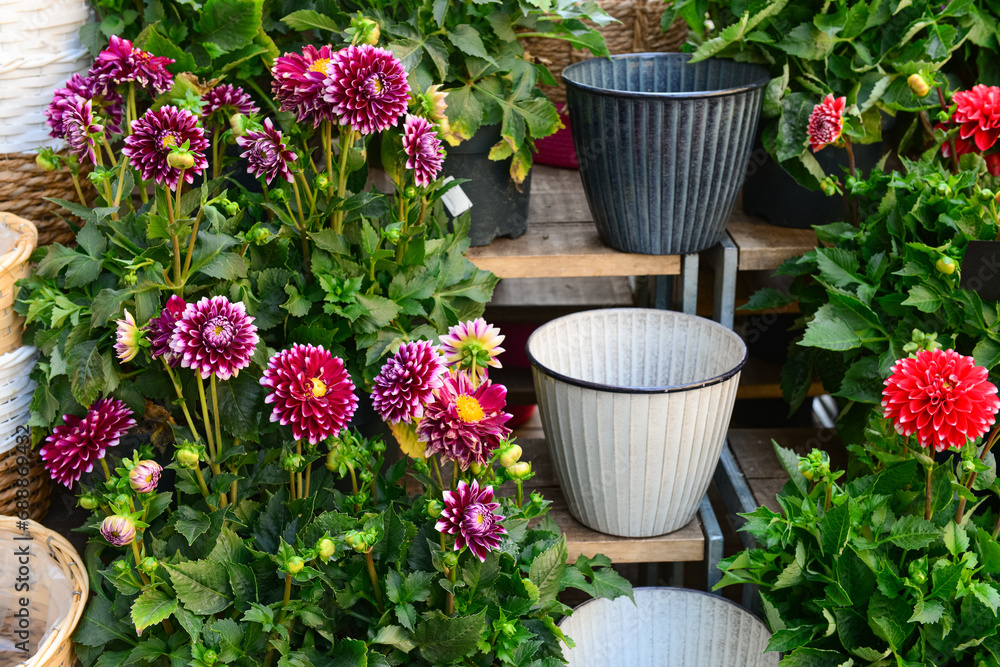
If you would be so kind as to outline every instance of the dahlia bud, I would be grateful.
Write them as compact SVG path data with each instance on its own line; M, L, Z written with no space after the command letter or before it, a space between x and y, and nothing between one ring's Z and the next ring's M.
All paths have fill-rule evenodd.
M945 256L938 259L935 264L935 267L939 273L946 275L950 275L954 274L957 268L955 261L951 257Z
M148 575L152 575L157 569L159 567L158 562L154 557L149 556L143 559L140 564L140 569Z
M352 18L350 27L346 32L354 36L352 44L365 44L374 46L378 41L380 37L380 29L378 23L370 19L359 15Z
M516 625L512 622L508 621L501 626L501 630L503 634L509 637L513 636L517 631Z
M814 471L811 462L805 457L800 457L798 461L798 470L806 480L811 481L814 479Z
M240 210L240 207L238 203L226 199L221 202L226 213L230 218L238 214Z
M273 235L271 231L261 223L256 223L246 234L246 239L258 247L264 245L272 239Z
M447 568L451 569L457 566L458 562L458 554L452 550L445 555L443 560L444 564Z
M129 482L132 489L138 493L151 493L156 490L162 471L162 467L154 461L148 460L144 460L135 465L129 472Z
M380 437L371 443L371 448L373 452L377 454L382 453L386 450L386 444Z
M368 549L368 545L365 539L365 535L358 531L350 531L345 536L345 542L355 550L360 553L365 553Z
M971 461L962 461L962 468L964 472L969 473L973 472L975 468L975 464Z
M483 472L484 468L482 465L477 462L472 462L470 465L470 469L473 474L478 476Z
M240 113L235 113L230 118L230 126L233 137L244 137L249 129L250 123L250 119L246 116Z
M823 179L820 183L820 187L823 193L828 196L833 196L837 194L838 190L837 184L834 178L828 177Z
M202 655L201 660L207 667L211 667L217 662L218 658L217 652L211 649L207 649Z
M286 569L291 575L297 574L303 570L305 564L303 559L298 556L292 556L286 563Z
M440 500L433 499L427 502L426 512L429 517L435 519L439 517L444 508L443 504Z
M407 199L414 199L418 194L417 189L411 185L404 188L403 196Z
M283 458L283 466L285 470L296 472L302 469L305 464L305 457L298 454L289 454Z
M392 225L394 226L387 227L381 230L381 234L386 241L394 245L399 243L401 236L401 229L399 225Z
M320 173L315 177L314 182L315 188L318 190L325 190L329 188L331 184L330 180L326 173Z
M515 480L523 481L527 479L531 476L532 472L531 464L528 462L522 461L516 463L507 469L508 474Z
M36 165L45 172L51 172L58 169L58 165L50 156L41 152L36 155Z
M196 447L190 445L186 445L177 450L176 455L176 459L181 466L187 468L194 468L198 466L201 457L200 452Z
M169 166L179 169L186 169L193 168L195 164L195 159L193 155L185 151L171 151L167 157L167 162Z
M129 271L124 275L122 279L126 286L134 286L137 284L138 280L137 274L133 271Z
M136 531L133 523L131 519L127 517L118 515L113 515L105 518L100 527L101 534L108 542L114 546L121 547L131 544L134 540Z
M929 85L922 75L918 73L915 73L908 76L907 83L912 92L918 97L923 98L929 93L930 89Z
M441 128L442 132L446 132L444 125L447 123L446 108L447 110L446 98L449 93L441 91L441 84L434 84L428 88L421 97L420 101L424 115L427 119L433 123L439 124Z
M79 506L87 510L93 510L99 507L100 503L98 498L90 494L83 494L79 499Z
M339 452L335 450L331 450L327 455L325 465L328 471L335 472L339 470L340 458Z
M116 560L113 564L113 570L118 573L123 573L129 569L128 563L124 560Z
M288 197L286 193L283 189L279 188L275 188L268 193L272 201L277 204L284 204L288 201Z
M509 468L519 461L522 454L522 449L519 445L513 444L504 450L500 457L500 464L505 468Z
M335 544L333 540L327 537L324 537L319 540L316 545L316 551L322 560L328 560L335 552Z
M909 577L918 584L924 583L927 579L928 561L926 557L910 562L908 569Z
M988 202L996 197L996 194L991 190L987 188L982 188L978 190L977 195L982 202Z

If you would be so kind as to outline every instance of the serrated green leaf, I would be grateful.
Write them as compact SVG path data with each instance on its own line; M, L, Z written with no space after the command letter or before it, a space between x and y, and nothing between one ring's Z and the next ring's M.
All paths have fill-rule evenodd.
M202 43L207 42L213 44L225 52L233 51L252 42L262 24L262 9L264 0L207 0L199 12L196 27L198 34L198 41Z
M419 647L421 656L433 664L448 664L464 656L475 647L485 626L485 609L476 614L469 616L446 617L438 612L417 624L413 634L414 639Z
M224 565L208 560L201 560L172 564L163 564L169 573L172 584L180 601L188 611L198 615L206 615L218 613L229 607L232 602L232 592L227 571Z
M926 520L922 517L907 515L897 520L893 525L887 539L894 544L906 550L923 549L936 541L940 536L940 529L931 522Z
M313 29L326 31L334 33L339 33L343 30L334 19L313 10L298 10L282 18L282 22L294 30L304 31Z
M149 589L137 597L131 608L131 616L137 632L140 636L145 628L159 623L168 618L176 610L178 603L176 598L161 590Z

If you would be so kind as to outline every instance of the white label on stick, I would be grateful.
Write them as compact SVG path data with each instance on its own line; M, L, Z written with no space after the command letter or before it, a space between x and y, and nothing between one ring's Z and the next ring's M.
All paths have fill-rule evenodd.
M462 189L461 185L457 185L446 192L442 195L441 200L449 212L452 217L457 217L472 207L473 203ZM455 179L449 176L443 182L444 186Z

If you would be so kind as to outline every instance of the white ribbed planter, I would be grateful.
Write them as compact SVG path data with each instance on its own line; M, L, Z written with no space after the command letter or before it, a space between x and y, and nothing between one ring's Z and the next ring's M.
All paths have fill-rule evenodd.
M778 653L764 653L771 635L764 624L751 613L727 599L698 591L670 588L638 588L634 590L635 604L627 598L590 600L577 607L572 615L560 623L560 629L576 643L576 647L566 651L569 667L606 667L611 664L632 667L777 667L780 657Z
M80 47L79 30L89 19L90 8L88 0L0 0L0 53L17 53L21 55L56 53Z
M37 385L29 376L34 367L38 357L38 350L32 346L23 346L11 352L0 354L0 454L9 451L17 444L17 436L24 432L17 429L27 426L30 416L30 404Z
M740 373L748 351L737 334L711 320L669 311L628 308L587 311L559 318L534 331L527 344L544 432L571 513L586 526L604 533L628 537L647 537L669 533L686 525L693 518L717 464L732 411Z

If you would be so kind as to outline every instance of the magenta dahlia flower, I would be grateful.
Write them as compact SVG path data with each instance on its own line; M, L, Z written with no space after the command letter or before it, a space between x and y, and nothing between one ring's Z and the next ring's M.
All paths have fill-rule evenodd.
M126 363L134 359L139 354L142 337L142 329L138 327L132 314L126 309L124 312L124 319L116 320L116 342L114 346L117 353L118 358L122 363Z
M831 95L827 95L821 103L815 105L809 117L807 130L810 145L814 153L840 138L843 127L843 116L846 105L846 97L835 98Z
M248 160L249 170L255 177L263 176L268 184L278 175L291 183L294 179L290 166L297 158L296 154L287 148L280 131L275 129L270 119L265 119L261 131L250 131L243 137L237 137L236 141L241 147L246 149L240 156Z
M500 536L508 532L499 524L505 517L496 513L500 505L494 501L493 488L488 486L481 490L477 480L473 480L472 486L461 480L454 491L443 491L444 507L434 528L439 532L455 535L454 551L459 551L467 546L475 556L484 562L488 553L500 545Z
M187 183L192 183L196 174L200 174L207 166L205 152L210 145L202 128L198 126L197 119L191 112L171 106L165 106L155 110L151 109L132 123L132 134L126 138L122 152L132 159L132 164L141 171L143 180L154 180L159 184L165 184L176 191L181 170L168 164L168 158L173 148L188 145L189 152L195 159L194 167L184 170L184 178Z
M78 100L85 100L91 97L90 82L78 73L72 75L66 82L64 87L55 91L51 102L45 112L46 121L50 128L50 136L63 140L66 136L66 132L64 119L66 112L77 104Z
M441 142L434 128L429 121L421 117L408 114L404 123L403 144L404 151L407 156L406 168L414 170L415 181L417 185L426 186L436 179L442 167L444 155Z
M211 121L222 126L228 126L228 117L236 113L248 116L259 112L260 108L255 104L250 96L240 87L229 84L224 84L216 86L202 96L203 105L201 115L205 122Z
M97 401L83 418L64 414L64 424L54 427L40 451L40 455L51 477L70 489L84 472L90 472L96 462L104 457L108 448L118 445L122 435L137 424L133 414L122 400L104 398Z
M157 318L153 318L147 323L146 328L151 346L151 355L153 359L163 357L170 366L175 368L179 365L181 358L170 347L170 341L173 335L176 323L180 318L186 308L187 304L183 298L175 294L168 299L165 307Z
M136 464L129 472L129 482L132 489L138 493L151 493L155 491L162 473L162 467L154 461L150 460L143 460Z
M224 296L204 297L196 303L189 303L176 323L170 342L171 351L180 356L182 367L197 370L205 380L214 374L222 381L238 376L240 370L248 366L259 339L256 326L252 324L255 318L248 316L242 302L233 303Z
M129 517L117 515L113 515L105 518L102 522L100 528L101 535L112 545L118 547L122 547L130 545L134 541L136 534L136 529L134 524Z
M90 74L94 81L94 92L100 93L113 91L117 85L134 82L156 94L162 94L171 88L173 77L167 68L175 60L165 57L157 56L140 49L134 48L131 41L115 36L111 36L108 48L100 53L91 69Z
M78 99L66 109L62 119L65 132L65 139L69 147L69 151L80 159L87 158L92 164L96 164L97 160L96 152L98 140L103 138L105 130L103 125L98 123L93 113L91 100Z
M916 433L918 443L925 448L933 446L936 451L942 451L950 447L959 448L983 435L995 421L1000 405L997 387L988 381L988 372L985 368L976 366L972 357L963 356L952 350L931 349L918 352L916 356L899 360L892 368L892 374L885 382L882 401L884 416L892 421L898 433L907 436Z
M441 350L445 357L446 365L469 371L481 378L486 378L487 366L497 368L502 367L497 357L505 351L500 345L505 339L499 329L489 324L481 317L451 327L446 335L440 336Z
M956 106L956 111L952 118L953 122L960 124L959 136L963 139L972 139L979 150L984 151L992 147L1000 134L1000 87L979 84L968 91L958 91L953 96L953 102Z
M273 405L270 421L292 426L293 437L298 440L308 440L312 445L340 432L352 418L358 403L354 385L344 366L343 360L333 356L321 346L294 344L291 348L281 351L270 359L260 384L269 390L264 403Z
M445 367L437 347L426 341L403 343L392 358L388 360L374 380L374 388L371 395L374 409L388 424L411 423L423 416L424 404L433 397L433 390L442 386Z
M301 53L287 53L275 59L271 72L273 78L272 91L282 110L296 112L299 122L310 119L316 127L324 120L334 121L336 117L333 106L324 100L325 81L329 73L334 57L334 52L331 46L323 46L318 49L311 45L306 45Z
M406 72L399 60L389 50L365 44L358 46L348 46L337 53L325 83L324 100L333 105L342 125L348 125L365 135L379 132L396 125L408 106L410 89L407 81Z
M461 373L444 375L442 386L434 391L433 399L425 405L423 416L417 424L417 433L419 441L427 443L427 456L440 452L447 458L457 461L464 471L473 463L484 465L488 460L491 453L512 430L504 425L513 416L503 411L506 404L506 388L486 380L475 389L467 373Z

